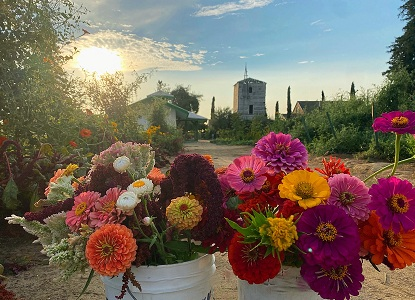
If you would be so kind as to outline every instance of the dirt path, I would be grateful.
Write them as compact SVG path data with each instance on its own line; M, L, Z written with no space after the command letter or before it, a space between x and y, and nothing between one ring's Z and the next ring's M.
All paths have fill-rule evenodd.
M66 282L60 282L58 270L48 265L48 258L40 254L41 246L31 243L32 237L21 230L20 226L14 225L6 225L14 227L7 228L7 236L0 236L0 263L13 263L17 265L30 264L28 271L20 271L15 275L10 275L7 284L7 288L15 292L21 299L32 300L55 300L62 299L75 300L82 289L88 275L78 275ZM375 300L386 299L390 300L405 299L415 299L415 286L412 282L415 275L415 270L412 266L405 269L392 272L383 267L380 272L375 271L369 264L364 262L364 273L366 280L359 296L351 299ZM185 143L185 153L211 154L216 167L227 166L235 158L242 155L249 155L252 147L244 146L218 146L205 141ZM214 276L214 300L237 300L237 281L227 260L226 254L216 254L216 264L217 270ZM356 160L349 156L343 156L346 165L351 169L353 174L357 176L365 176L385 165L385 163L370 163L360 160ZM105 300L104 289L99 277L95 275L87 292L80 300ZM397 175L414 182L414 165L410 164L403 167ZM312 168L320 166L322 157L311 157L309 163Z

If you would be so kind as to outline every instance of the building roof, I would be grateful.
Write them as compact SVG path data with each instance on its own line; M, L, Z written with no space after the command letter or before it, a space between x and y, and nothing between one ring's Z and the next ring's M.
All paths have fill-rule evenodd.
M239 83L241 84L254 83L266 83L264 82L256 79L250 78L246 78L244 79L239 81L235 84Z
M176 111L176 116L181 120L201 121L206 122L208 119L202 116L196 114L192 112L186 110L170 102L165 103L170 107Z
M321 105L321 101L317 101L311 100L310 101L306 100L299 100L301 101L297 101L297 103L302 109L304 111L310 112L315 109L320 107Z
M154 98L154 97L170 99L175 97L174 96L166 92L162 91L157 91L151 94L147 95L147 98Z

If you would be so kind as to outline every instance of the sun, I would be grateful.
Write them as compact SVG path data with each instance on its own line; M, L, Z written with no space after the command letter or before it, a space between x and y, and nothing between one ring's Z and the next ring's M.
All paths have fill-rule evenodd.
M107 49L106 48L90 47L81 50L78 55L77 60L79 67L90 73L96 73L96 75L100 76L106 73L112 74L118 71L122 70L122 59L117 53Z

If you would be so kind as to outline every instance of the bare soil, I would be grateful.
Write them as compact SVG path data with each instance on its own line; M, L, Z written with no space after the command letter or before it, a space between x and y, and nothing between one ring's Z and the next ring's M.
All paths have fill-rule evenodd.
M35 239L25 232L17 225L1 225L0 232L0 261L6 268L8 280L6 281L7 289L13 291L21 300L54 300L61 299L76 300L86 281L88 274L74 276L71 280L64 282L59 281L59 272L56 268L48 266L48 258L40 253L41 245L31 243ZM364 262L364 269L365 281L359 296L351 299L377 300L384 299L392 300L399 299L415 299L415 286L413 282L415 271L413 265L402 270L389 271L386 267L380 266L380 272L376 271L369 263ZM191 153L208 154L212 156L216 167L227 166L235 158L242 155L249 155L252 147L244 146L220 146L212 144L207 141L185 143L185 153ZM237 281L227 260L226 254L216 254L216 272L214 276L214 300L237 300ZM337 155L343 159L347 167L351 169L352 174L361 178L366 176L386 165L386 162L371 162L355 159L351 156ZM97 275L95 275L87 291L79 300L105 300L104 286ZM408 164L401 167L396 175L409 180L414 183L414 164ZM310 157L309 164L312 168L321 166L322 157Z

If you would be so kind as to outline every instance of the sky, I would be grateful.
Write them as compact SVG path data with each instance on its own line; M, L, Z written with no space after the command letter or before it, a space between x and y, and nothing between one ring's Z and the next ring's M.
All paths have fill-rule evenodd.
M142 83L134 102L156 91L157 81L161 80L172 89L180 85L190 87L190 91L201 96L199 115L209 118L212 100L215 96L215 108L233 108L233 85L244 78L246 68L248 77L266 82L266 104L268 116L273 118L275 106L278 100L280 113L286 113L287 91L290 85L292 107L299 100L319 100L323 90L327 101L349 90L353 81L358 93L365 93L382 85L385 79L382 72L387 70L390 57L388 50L397 37L402 35L405 24L399 17L399 8L404 2L400 0L232 0L228 1L210 0L74 0L76 4L85 6L89 11L83 18L89 24L81 27L90 33L79 35L69 46L78 48L79 54L66 66L68 70L78 72L89 68L82 61L109 69L114 64L124 72L127 82L133 72L152 74L147 81ZM105 50L87 55L86 51L91 48ZM78 58L84 52L84 59Z

